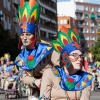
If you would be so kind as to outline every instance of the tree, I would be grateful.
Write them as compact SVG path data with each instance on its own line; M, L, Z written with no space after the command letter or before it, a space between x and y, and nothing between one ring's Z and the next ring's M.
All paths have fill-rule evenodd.
M88 50L91 51L93 53L95 60L100 60L100 36L97 41L93 47Z
M12 38L11 39L10 34L9 30L4 30L3 26L1 24L0 26L0 57L4 55L4 53L9 53L11 55L11 59L14 60L17 55L18 55L19 51L17 47L18 43L18 39L19 41L18 36L17 33L15 37L16 38Z

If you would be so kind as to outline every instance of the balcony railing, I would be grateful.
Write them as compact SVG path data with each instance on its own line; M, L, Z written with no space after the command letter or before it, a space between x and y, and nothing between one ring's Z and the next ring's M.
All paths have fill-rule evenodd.
M18 23L18 19L15 17L13 17L13 21L14 23Z
M43 16L55 21L56 21L56 18L55 17L51 17L44 13L41 13L42 16L43 14Z
M20 0L13 0L11 1L15 4L19 4L20 2Z
M41 27L43 28L54 31L56 32L58 30L56 28L52 28L49 26L44 25L44 26Z
M47 3L41 0L37 0L42 7L43 5L43 7L48 9L55 13L57 12L56 2L55 5L55 7L54 5L53 7L54 3L53 4L51 7L50 4Z
M42 0L39 1L41 2L47 6L53 9L54 9L58 8L56 7L56 3L49 4L48 2L50 1L46 2Z
M76 16L76 19L79 20L84 20L84 17L82 16Z

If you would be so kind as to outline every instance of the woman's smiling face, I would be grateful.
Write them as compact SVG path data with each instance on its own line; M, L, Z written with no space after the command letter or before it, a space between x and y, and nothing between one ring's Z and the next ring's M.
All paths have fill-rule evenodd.
M81 69L81 65L82 57L82 52L79 50L75 50L73 51L69 54L69 58L74 68L74 69L79 70Z

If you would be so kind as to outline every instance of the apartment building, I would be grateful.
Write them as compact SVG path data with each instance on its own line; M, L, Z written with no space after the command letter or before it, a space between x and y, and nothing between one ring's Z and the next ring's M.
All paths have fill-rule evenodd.
M16 13L15 6L14 6L16 2L17 1L19 0L0 0L0 19L1 21L0 22L4 27L5 30L10 30L10 33L11 37L14 37L16 33L19 33L16 25L18 24L16 24L17 20L15 18Z
M39 3L41 7L40 21L39 24L39 37L45 40L50 41L52 40L54 35L57 35L57 29L58 31L57 26L57 0L37 0ZM4 26L4 29L9 29L11 33L12 36L16 34L14 33L18 33L19 35L19 27L18 22L16 17L18 5L20 1L21 0L0 0L0 16L2 16L1 18L3 26Z
M69 16L58 16L58 31L60 31L62 26L62 25L68 28L74 28L76 26L75 19Z
M58 26L57 25L57 0L37 0L39 3L41 7L40 21L39 24L39 37L47 41L52 41L50 40L54 39L54 36L57 35Z
M58 9L57 7L58 11L59 12L57 12L59 16L70 16L75 19L77 28L78 28L79 33L81 37L81 43L83 50L83 51L87 51L88 49L88 48L92 47L97 40L98 38L98 27L100 24L100 4L98 4L90 3L90 0L72 0L66 1L67 0L60 2L57 3ZM60 9L63 5L64 10L64 11L63 11L61 12L61 9ZM66 9L66 12L65 10ZM63 12L63 15L62 13Z

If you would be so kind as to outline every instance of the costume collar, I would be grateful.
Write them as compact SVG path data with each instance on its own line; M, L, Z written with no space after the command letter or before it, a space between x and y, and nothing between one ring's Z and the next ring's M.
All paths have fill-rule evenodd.
M67 76L63 68L55 67L57 68L52 68L52 70L55 76L58 77L59 84L62 89L69 91L74 91L81 90L85 88L90 85L93 79L92 75L86 72L82 71L78 71L77 73L70 76Z
M40 43L39 43L37 47L38 48L35 48L31 50L29 50L25 49L21 51L21 52L17 57L15 61L16 64L21 68L25 70L30 70L36 67L39 63L39 62L43 60L43 58L45 58L50 52L51 54L52 49L53 51L52 47L49 47L48 44Z

